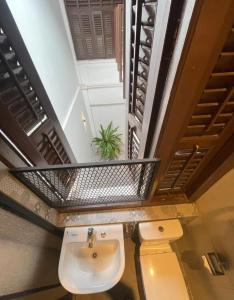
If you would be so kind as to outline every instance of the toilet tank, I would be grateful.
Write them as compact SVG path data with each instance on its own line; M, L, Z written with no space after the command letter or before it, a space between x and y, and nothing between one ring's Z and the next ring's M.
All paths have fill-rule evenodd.
M183 234L183 230L179 220L177 219L170 219L172 220L156 221L139 223L139 232L141 243L144 242L148 242L153 241L157 243L166 243L180 238Z

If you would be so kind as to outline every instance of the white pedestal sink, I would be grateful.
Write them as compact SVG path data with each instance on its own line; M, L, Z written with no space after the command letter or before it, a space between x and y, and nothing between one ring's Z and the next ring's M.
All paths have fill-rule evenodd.
M66 228L64 234L59 264L59 278L62 285L65 289L74 294L87 294L101 292L109 289L115 285L120 279L123 273L125 265L124 240L123 235L123 228L122 224L116 224L112 225L104 225ZM93 241L92 248L89 247L88 238L88 230L92 227L93 229Z

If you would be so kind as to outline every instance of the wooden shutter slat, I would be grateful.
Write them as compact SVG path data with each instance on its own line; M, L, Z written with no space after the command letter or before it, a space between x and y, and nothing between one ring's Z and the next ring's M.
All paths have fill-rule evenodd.
M55 162L63 163L66 159L66 163L76 162L75 158L68 143L44 88L25 46L21 36L8 7L5 1L0 1L0 74L0 126L3 131L9 138L31 162L32 164L40 166ZM56 143L54 149L49 140L45 141L44 135L54 131ZM64 153L63 159L59 156ZM15 149L16 155L20 155ZM5 161L10 159L6 156ZM57 145L59 148L59 153L56 147ZM8 165L12 166L10 160Z
M168 139L162 136L158 150L162 159L161 173L157 193L160 195L170 193L185 192L188 196L192 194L198 186L204 182L204 178L209 174L215 159L220 151L223 160L228 153L234 149L227 151L222 148L224 144L232 144L228 142L233 137L234 119L234 61L233 57L234 53L234 32L233 28L234 16L234 5L230 3L226 3L226 8L229 14L224 14L224 7L218 3L215 4L211 1L206 1L206 8L199 17L197 30L195 35L197 40L192 40L188 52L190 56L185 57L184 66L185 70L181 70L181 77L178 82L177 91L184 90L183 95L186 95L186 100L191 102L191 107L185 110L187 114L180 124L180 134L176 133L176 129L171 131L178 138L169 138L174 141L174 149L168 157L162 152L166 149L162 145ZM207 37L208 31L203 25L208 22L207 16L209 16L208 9L211 5L217 12L217 19L225 19L225 25L222 29L222 39L220 39L221 26L216 22L209 33L209 48L203 49L203 59L201 64L200 59L196 61L197 69L202 68L195 75L190 73L187 68L187 63L193 64L191 62L197 55L195 52L198 46L197 42L204 33L205 29ZM187 162L175 159L179 150L181 153L186 149L193 149L197 144L198 148L194 153L193 157L190 151L190 162L187 157ZM196 85L196 92L191 92L183 85L188 84L186 77L189 73ZM175 97L173 101L174 109L179 102L179 92ZM172 121L172 115L167 118L167 123L164 130L168 132L169 124L168 120ZM216 53L212 53L211 49L215 49ZM213 63L209 61L211 54ZM204 73L206 77L206 81L204 83ZM203 61L205 56L208 61ZM209 22L215 22L209 18ZM175 180L172 184L173 175ZM179 106L175 109L182 109ZM222 162L220 158L219 164Z
M105 2L101 1L97 2L83 1L84 2L78 1L76 3L69 1L65 1L66 9L75 50L77 58L78 59L113 58L115 56L114 47L114 2L110 1Z

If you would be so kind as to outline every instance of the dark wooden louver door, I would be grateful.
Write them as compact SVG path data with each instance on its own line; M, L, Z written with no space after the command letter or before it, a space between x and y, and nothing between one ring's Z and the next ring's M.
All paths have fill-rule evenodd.
M152 40L148 43L146 48L143 46L147 43L145 35L143 37L141 33L145 24L153 33L154 28L155 14L149 15L147 16L152 19L151 23L143 24L142 19L142 13L143 5L142 1L136 1L136 6L132 1L131 12L131 21L130 46L130 67L129 90L129 106L128 129L128 157L131 159L135 159L139 158L139 151L142 137L143 117L145 109L146 95L149 71L149 67L151 55L152 44ZM149 6L152 7L152 11L155 12L156 6L156 2L152 0L152 3L146 3L144 8Z
M222 165L234 151L234 26L234 6L233 1L226 1L225 5L220 2L207 1L202 8L196 27L196 31L189 46L184 65L174 91L172 101L156 153L162 159L157 194L161 202L170 203L170 194L184 194L190 196L212 176L214 171ZM211 6L214 12L210 15ZM201 43L206 40L206 45ZM234 167L230 164L229 168Z
M94 44L92 49L94 50L93 56L95 56L95 52L96 52L96 56L101 58L104 57L105 57L105 44L104 35L103 20L102 11L93 11L91 17L92 15L92 26L94 33Z
M87 59L94 59L111 58L115 57L114 46L114 13L115 1L105 1L103 4L102 1L86 1L65 0L65 4L69 23L76 55L78 60ZM122 1L116 1L117 3Z
M16 166L9 153L6 152L7 147L2 145L4 143L8 144L9 149L13 147L10 141L12 141L21 152L14 148L13 151L16 155L25 156L32 165L61 164L68 164L75 161L74 157L46 93L21 37L13 18L4 0L0 4L0 119L1 155L3 160L10 166ZM22 159L23 164L29 164L26 159Z
M114 46L114 7L112 8L107 8L103 9L103 27L104 31L105 49L105 57L107 58L111 58L115 57Z

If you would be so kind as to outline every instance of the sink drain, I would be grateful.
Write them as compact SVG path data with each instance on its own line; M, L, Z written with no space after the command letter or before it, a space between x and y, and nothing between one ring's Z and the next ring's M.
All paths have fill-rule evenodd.
M92 255L92 256L94 259L97 258L97 253L95 251Z

